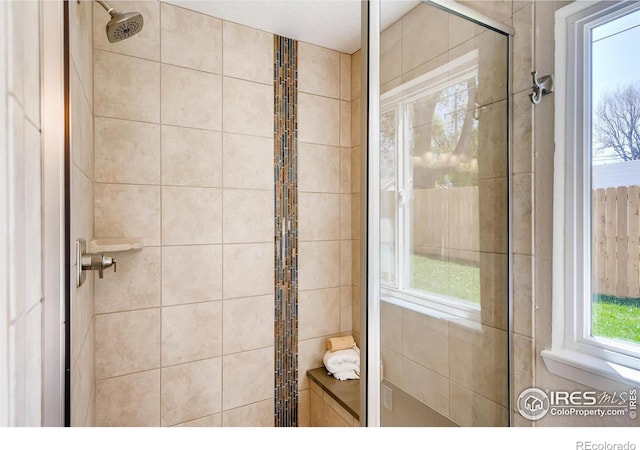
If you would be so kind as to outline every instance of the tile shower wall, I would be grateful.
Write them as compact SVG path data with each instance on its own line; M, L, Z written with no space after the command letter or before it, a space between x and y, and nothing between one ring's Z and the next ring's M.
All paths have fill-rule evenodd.
M41 160L42 156L40 115L41 93L40 41L41 37L40 17L41 3L33 1L13 1L0 3L0 90L0 188L3 194L0 198L0 309L0 426L42 426L42 292L41 239L42 233Z
M95 234L99 237L142 237L145 247L141 252L118 255L118 273L109 272L95 283L96 389L96 425L274 426L274 244L273 35L160 2L114 2L114 7L142 12L146 26L139 35L117 44L108 44L103 32L103 10L94 6L95 142ZM299 78L300 285L299 402L300 425L308 425L308 386L304 372L321 364L325 337L352 330L350 320L341 329L340 286L340 93L340 53L300 44ZM335 62L331 80L303 73L305 65L326 66L319 58L326 54ZM317 173L317 167L328 168L327 178ZM316 220L315 207L324 213Z
M94 164L93 103L93 85L92 6L91 2L68 2L69 10L69 69L70 93L71 211L71 250L73 271L77 263L75 255L75 239L83 238L88 242L93 238ZM71 279L71 426L92 426L94 422L95 382L94 365L94 336L95 324L94 301L94 272L88 272L85 283L77 289L75 285L75 279Z
M298 43L298 121L299 255L299 361L299 426L309 426L310 383L305 371L323 365L322 358L326 350L326 338L351 333L352 329L351 300L352 283L351 198L350 169L351 163L351 106L350 86L351 56L303 42Z

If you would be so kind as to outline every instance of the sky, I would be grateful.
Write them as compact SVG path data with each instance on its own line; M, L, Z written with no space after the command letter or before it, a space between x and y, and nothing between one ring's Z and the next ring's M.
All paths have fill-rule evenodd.
M635 81L640 81L640 10L596 28L592 32L592 85L593 105L595 109L604 93L617 87Z

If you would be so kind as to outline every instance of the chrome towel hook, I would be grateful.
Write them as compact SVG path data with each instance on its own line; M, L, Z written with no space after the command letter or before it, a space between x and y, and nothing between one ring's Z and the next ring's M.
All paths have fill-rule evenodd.
M531 95L530 95L532 103L536 105L540 103L542 96L553 92L554 84L553 75L547 75L537 79L537 71L531 72L533 87L533 91Z

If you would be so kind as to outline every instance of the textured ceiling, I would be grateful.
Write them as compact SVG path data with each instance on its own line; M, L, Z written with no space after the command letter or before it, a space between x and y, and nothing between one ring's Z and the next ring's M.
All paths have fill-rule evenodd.
M249 26L273 33L351 54L360 48L361 27L360 16L361 2L357 0L187 0L168 0L167 2L229 21ZM419 3L419 0L385 0L383 6L384 18L382 22L383 29Z

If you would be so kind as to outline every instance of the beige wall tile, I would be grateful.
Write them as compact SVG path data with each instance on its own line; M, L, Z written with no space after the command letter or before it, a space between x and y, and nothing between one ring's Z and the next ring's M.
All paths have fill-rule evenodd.
M512 96L512 102L510 106L513 108L513 162L512 167L513 173L527 173L532 171L533 149L532 135L533 131L533 109L534 105L531 102L528 91L526 91Z
M217 301L167 307L162 308L162 362L163 366L171 365L220 356L222 352L222 302Z
M499 21L503 21L509 18L512 13L512 1L496 0L462 0L459 2L485 15Z
M156 246L160 244L160 187L106 184L94 184L95 204L95 236L101 238L119 238L123 237L142 238L144 246Z
M93 291L94 293L94 278L93 273L89 273L85 282L81 287L72 289L71 297L71 324L73 332L71 334L71 361L74 362L79 359L82 348L85 343L92 322L94 318ZM23 323L18 319L17 323Z
M360 146L354 146L351 151L351 192L356 193L361 192L360 179L360 163L361 165Z
M274 219L273 192L265 191L230 189L223 189L223 237L224 243L274 242Z
M339 241L316 241L314 242L299 242L299 290L306 290L318 289L339 286L339 266L340 250Z
M352 102L351 107L351 146L359 146L361 137L360 129L361 123L360 99L357 99Z
M480 281L481 303L481 322L485 325L504 330L507 330L509 305L508 294L508 282L509 278L508 267L508 256L503 254L480 253Z
M515 334L513 336L513 370L511 390L513 410L517 410L517 404L518 396L526 389L535 386L534 372L535 362L535 344L533 339Z
M351 101L351 55L343 53L340 53L340 99L342 100Z
M457 383L500 405L506 405L508 396L507 377L508 369L507 360L508 352L507 333L503 331L469 322L461 321L450 322L449 330L450 336L450 377L452 381Z
M400 386L402 382L402 369L403 359L401 354L394 351L387 347L383 344L381 347L381 355L383 367L383 379Z
M333 398L325 392L323 399L325 403L325 412L327 407L328 407L338 414L348 425L345 426L352 426L353 420L353 416ZM332 425L325 424L324 424L328 426ZM326 411L325 416L326 418Z
M479 178L494 178L507 176L508 172L508 137L507 133L508 129L507 104L506 100L501 101L481 108L479 113L478 122L478 174Z
M336 194L299 193L298 197L299 201L298 209L299 241L324 240L336 240L339 238L340 212L339 204L340 196Z
M508 41L506 37L498 33L486 32L468 42L480 50L479 56L478 81L478 88L476 94L476 102L481 105L486 105L506 98L508 93L507 85L508 77L508 58L506 57L508 49ZM468 44L465 43L462 47Z
M224 75L272 85L273 79L274 38L272 34L252 28L225 21L223 25L224 61Z
M329 145L336 146L340 145L340 104L339 100L303 93L298 94L298 132L299 142Z
M227 354L250 350L267 347L274 344L274 329L273 320L275 304L273 295L231 299L223 301L223 321L222 325L223 341L223 353Z
M325 396L325 402L323 410L324 422L323 427L350 427L353 425L342 417L342 416L326 403L327 396Z
M181 423L182 424L174 425L177 427L222 427L222 413L218 413L211 415L207 416L197 419Z
M485 398L464 387L452 382L450 385L450 393L451 397L450 408L450 418L460 426L471 427L471 426L482 427L503 427L508 425L508 413L507 409Z
M224 133L223 138L223 187L228 188L255 189L274 190L274 143L273 138L267 138ZM300 145L299 147L299 159L300 157Z
M242 244L224 245L223 270L223 295L225 299L251 296L272 294L274 289L274 248L273 243L261 243L259 244ZM250 282L247 282L247 274L250 274Z
M351 102L347 101L340 101L340 146L345 147L351 147Z
M402 385L402 389L423 403L446 416L449 414L449 379L438 374L406 358L403 358Z
M360 286L361 282L361 275L360 252L360 247L361 243L359 239L353 239L352 242L352 247L353 251L352 256L352 281L354 286Z
M71 244L70 242L72 264L76 264L75 246L75 242L78 238L89 239L93 238L94 221L93 217L94 203L94 199L93 184L81 170L75 165L71 165ZM13 309L9 309L12 314ZM16 315L12 315L12 320L15 316Z
M361 320L360 313L361 315L360 302L360 289L361 288L354 286L352 290L352 327L354 334L354 339L356 334L360 334L360 324Z
M351 193L351 148L340 148L340 193Z
M96 353L96 378L101 379L160 367L160 310L154 307L153 309L141 310L101 315L96 316L95 349Z
M213 17L161 2L161 62L192 68L208 72L222 73L222 21Z
M96 381L96 406L95 421L97 426L136 427L160 425L160 369Z
M298 145L298 188L300 192L320 192L335 193L339 192L340 186L339 173L340 175L340 148L321 145L308 144L300 142Z
M89 2L69 4L69 45L70 61L77 67L82 87L90 105L93 105L93 69L92 18L93 5ZM23 48L15 55L18 62L10 58L14 71L8 71L9 89L15 83L24 83L23 75L13 82L14 72L24 74L26 61L22 57ZM23 33L15 33L15 35L20 34L20 39L12 39L16 47L22 43ZM104 34L104 26L109 19L108 14L100 29ZM11 10L17 7L18 3L14 1L13 8L8 8L7 12L11 15ZM10 21L9 24L13 23L17 25L21 21ZM8 47L9 55L13 53L13 49ZM23 98L21 91L18 98ZM23 31L32 33L31 29Z
M403 17L402 22L402 69L403 73L448 51L448 13L438 9L430 5L422 4Z
M487 29L465 18L453 15L449 15L449 49L453 48L473 38Z
M352 212L351 205L351 194L340 194L340 233L339 235L340 239L351 239L352 235L352 231L351 216Z
M179 67L162 64L162 88L161 95L162 123L165 124L213 130L222 130L222 80L221 76Z
M164 186L162 190L162 245L207 244L222 243L222 190L211 188L169 187Z
M215 358L169 367L162 369L161 408L162 426L168 426L220 412L221 408L221 358Z
M309 379L306 373L308 370L324 366L323 365L323 357L327 349L326 344L326 337L322 337L304 340L300 340L298 344L298 390L309 389Z
M352 286L344 286L339 288L340 304L340 333L349 332L352 330Z
M327 335L336 334L340 331L340 307L339 288L325 289L299 292L298 317L298 339L303 340Z
M262 401L234 409L228 410L223 412L223 427L274 427L274 398Z
M402 353L403 349L403 315L404 311L401 307L382 301L380 304L380 322L381 344L398 353Z
M352 271L353 273L352 253L353 253L351 240L340 240L340 286L346 286L352 284L353 278Z
M25 426L41 426L40 412L42 382L41 378L42 368L41 356L42 328L42 310L40 304L34 309L30 311L26 319L26 327L22 330L25 334L25 345L22 349L31 361L25 361L24 372L26 389L24 406L25 412ZM71 376L73 381L71 385L71 426L83 425L87 414L87 410L90 405L95 381L94 363L93 326L84 337L78 355L72 359L72 369Z
M524 336L533 337L533 321L534 315L533 292L533 257L524 255L513 255L513 275L514 279L513 294L513 332Z
M98 4L94 2L93 11L93 45L97 49L158 61L160 57L160 2L150 1L113 1L108 3L120 12L138 11L143 15L144 27L139 33L132 37L117 43L109 43L105 31L105 25L110 19L109 14Z
M323 397L319 395L312 391L309 391L310 426L313 427L324 427L324 412L323 414L324 404Z
M90 179L94 179L94 135L92 123L93 115L91 106L82 90L83 89L74 65L72 64L70 68L70 100L71 104L70 116L71 152L73 161Z
M224 77L224 93L223 97L224 109L223 126L225 132L267 137L273 137L273 116L274 112L273 86L226 77Z
M506 178L499 178L488 180L480 180L479 185L479 204L484 206L479 209L480 233L480 250L485 252L498 253L506 253L507 249L508 226L507 219L507 188L507 182Z
M383 85L398 77L402 74L402 20L399 20L390 26L381 33L380 42L380 80Z
M298 71L298 91L333 98L339 98L340 94L340 53L335 51L300 41L298 43L298 63L297 67Z
M158 94L160 87L160 67L158 63L104 51L97 49L94 53L94 72L95 76L94 85L94 116L99 116L159 123L160 115L160 99Z
M161 292L160 280L161 268L160 247L147 247L138 252L124 252L116 254L118 273L108 270L104 271L104 278L95 285L95 309L97 314L155 307L160 306Z
M354 100L360 98L361 90L361 51L359 50L351 55L351 99Z
M322 387L321 387L314 381L310 379L309 382L308 387L310 391L316 393L314 394L318 395L322 400L324 396L324 391Z
M513 249L514 253L529 255L533 254L533 239L532 218L533 178L531 174L516 174L513 178Z
M533 3L518 11L513 14L513 25L516 31L513 40L513 85L512 92L519 92L525 90L529 91L532 85L531 74L533 70L534 34L534 10Z
M160 184L160 125L124 120L95 117L95 182L115 183Z
M423 366L428 368L441 375L449 377L449 347L448 324L446 320L439 319L412 311L404 310L402 313L402 348L404 356Z
M298 396L298 427L310 427L310 390L306 389L308 390L299 391Z
M222 134L217 132L170 126L162 126L162 183L166 185L200 186L205 187L222 187Z
M223 410L227 410L252 403L271 398L273 394L274 372L274 350L272 346L267 348L223 356Z
M222 245L198 245L195 246L162 247L162 306L217 300L222 298Z

